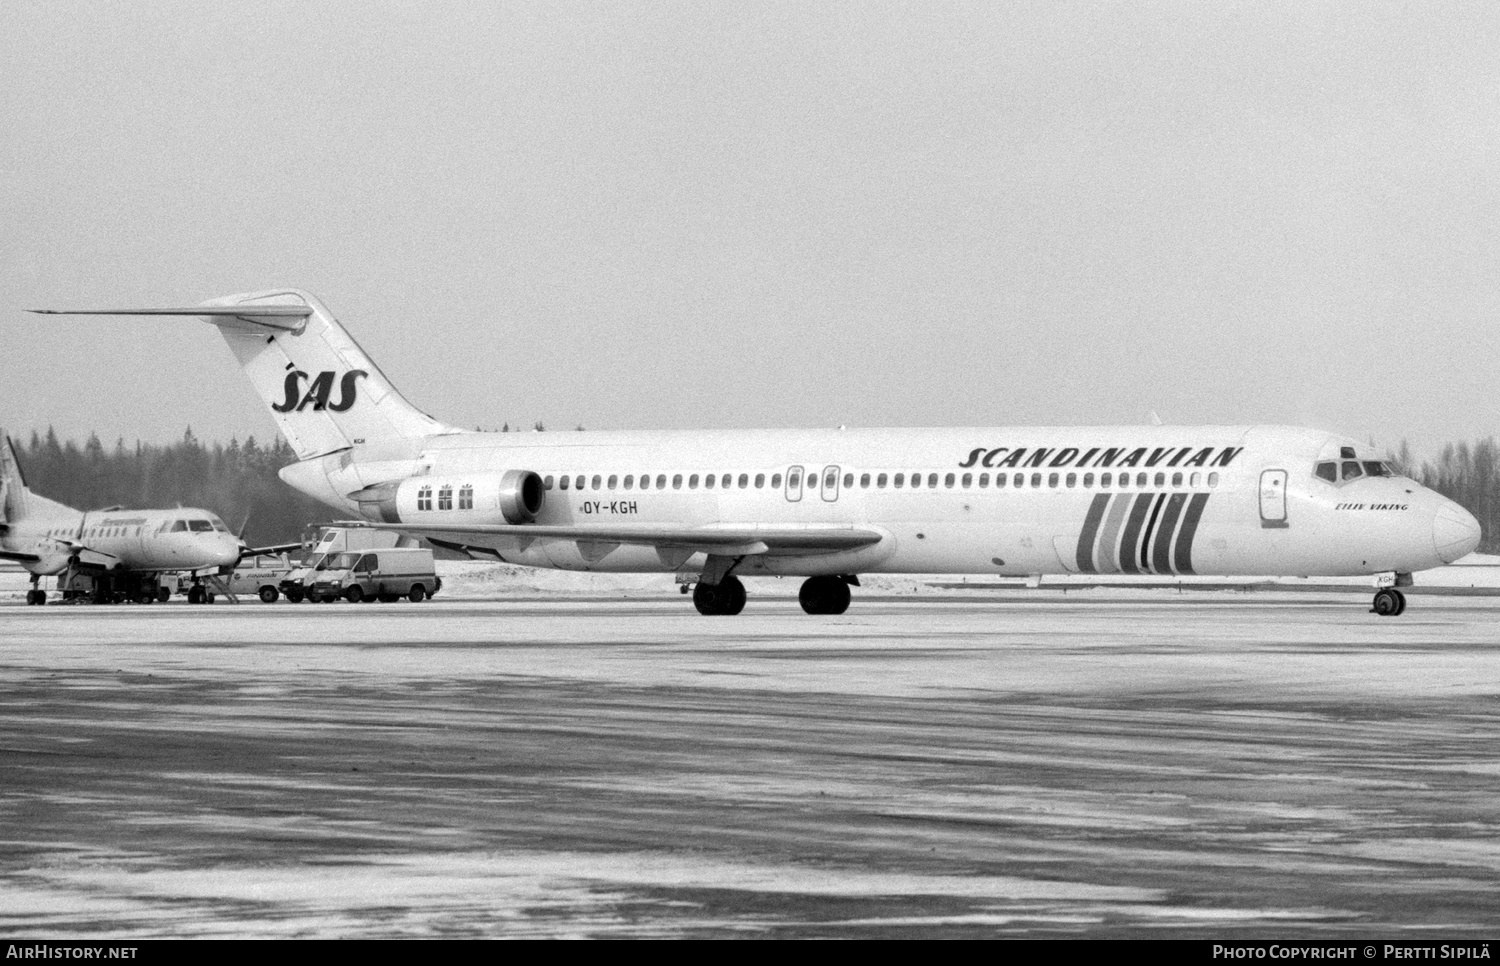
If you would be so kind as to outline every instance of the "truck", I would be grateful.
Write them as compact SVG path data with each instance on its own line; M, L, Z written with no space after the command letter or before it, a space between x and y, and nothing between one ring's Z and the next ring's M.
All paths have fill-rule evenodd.
M419 602L436 593L441 583L437 576L432 551L422 548L399 547L362 551L346 551L326 555L316 567L307 594L309 600L335 601L341 598L352 603L364 600L396 601L404 597L413 602Z
M278 584L280 591L293 603L300 602L307 597L318 567L331 554L356 551L416 547L421 546L416 539L392 532L370 528L325 526L318 528L315 535L304 540L311 547L300 566L286 574Z

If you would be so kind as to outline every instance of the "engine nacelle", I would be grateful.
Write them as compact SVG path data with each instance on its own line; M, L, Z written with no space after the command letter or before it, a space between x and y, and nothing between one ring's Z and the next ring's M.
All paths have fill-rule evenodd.
M413 477L376 484L349 494L349 498L358 503L361 514L374 522L413 524L431 523L435 526L446 524L512 525L533 522L544 507L545 488L541 476L530 470L509 470L502 473L452 474Z

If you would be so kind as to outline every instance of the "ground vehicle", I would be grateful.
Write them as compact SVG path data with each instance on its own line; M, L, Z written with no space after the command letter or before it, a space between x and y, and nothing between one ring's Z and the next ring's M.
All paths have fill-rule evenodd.
M308 593L309 599L331 601L342 597L352 603L368 599L391 602L404 597L414 602L418 602L435 593L440 587L431 550L419 548L389 548L367 551L349 551L327 555L317 566Z
M292 602L300 602L307 596L318 566L328 555L341 552L402 547L417 547L421 545L415 538L376 529L333 527L323 527L318 530L315 542L309 541L312 547L301 566L288 572L278 583L279 590Z
M277 554L260 554L244 558L233 571L218 578L229 593L238 596L257 595L264 603L272 603L278 598L280 583L296 566L287 553Z

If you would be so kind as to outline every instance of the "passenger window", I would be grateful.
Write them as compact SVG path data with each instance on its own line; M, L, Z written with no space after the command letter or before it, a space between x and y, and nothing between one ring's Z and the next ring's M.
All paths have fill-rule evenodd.
M867 473L862 473L860 479L860 484L861 488L868 488L871 483L871 474Z
M832 489L837 486L838 478L838 471L836 467L828 470L825 474L823 485L824 489Z
M1212 472L1208 474L1207 481L1209 488L1216 488L1219 481L1219 474L1216 472Z
M1347 461L1342 464L1342 475L1344 480L1350 480L1358 478L1363 475L1359 462L1353 461Z
M1055 472L1049 474L1048 485L1051 488L1056 488L1059 484L1059 474Z
M928 488L937 488L939 478L937 473L929 473L927 479L927 484Z
M755 476L754 483L755 489L763 488L765 480L765 474L761 473Z
M699 482L699 478L698 474L693 474L689 476L688 485L689 489L697 489Z
M981 488L988 488L989 484L989 473L981 473L978 478L978 486Z
M602 480L600 475L593 475L591 482L591 487L593 490L597 490L601 489Z
M675 474L672 479L672 488L675 490L682 489L683 477L681 474Z
M609 490L616 490L619 479L617 475L609 475L607 486Z
M955 474L949 473L944 476L944 486L951 489L955 484Z
M852 489L854 484L854 474L850 473L846 473L844 479L844 489Z
M886 473L882 473L877 476L876 483L877 488L885 488L888 481L888 477Z
M578 475L575 480L575 489L582 490L585 488L586 478L582 475Z
M733 480L733 474L726 473L722 475L720 482L721 488L726 489L731 487Z
M788 501L795 502L800 500L802 495L802 477L803 469L799 466L790 467L787 475L785 496Z
M444 486L439 489L438 498L438 510L451 511L453 508L453 488L450 486Z
M1094 474L1090 473L1086 473L1083 477L1083 484L1085 488L1092 488L1094 484Z
M748 484L748 474L742 474L739 475L738 482L738 487L741 489L747 488Z
M1145 488L1148 484L1148 474L1142 472L1137 474L1136 479L1136 484L1137 488Z
M709 474L704 477L704 485L705 489L713 489L715 485L715 475Z
M1025 475L1021 473L1015 473L1012 478L1012 483L1015 488L1024 488L1025 482Z
M770 487L773 489L780 489L782 479L781 474L777 473L771 476L770 483ZM757 478L757 487L759 484L760 475Z
M1174 488L1178 488L1182 486L1183 478L1183 474L1180 472L1175 472L1172 476L1172 485Z
M1065 485L1069 488L1075 488L1078 476L1074 473L1067 473L1065 480Z
M995 484L997 488L1003 488L1007 486L1008 479L1006 474L1002 473L997 473L995 479Z
M459 509L464 510L473 508L473 495L474 489L472 484L466 484L459 489Z
M651 486L651 478L649 474L643 474L640 479L640 490L648 490Z
M624 477L623 483L623 487L625 490L629 490L633 489L634 478L633 474L629 474Z
M893 478L893 488L903 488L905 481L905 473L896 473Z
M1331 483L1336 483L1338 479L1337 466L1335 462L1328 461L1317 463L1314 475Z
M1162 472L1155 473L1155 487L1163 487L1166 482L1166 475Z
M1189 485L1192 488L1199 488L1201 481L1201 473L1195 472L1191 474Z
M554 477L551 475L547 475L544 479L544 489L548 490L552 490L554 486Z
M423 486L419 488L417 498L417 509L420 511L430 511L432 508L432 486Z
M666 488L666 482L667 478L665 474L658 474L655 483L656 489L660 490Z
M564 491L570 489L570 477L566 476L561 476L559 482L559 488Z
M963 488L971 488L973 480L973 475L969 473L962 474L962 477L960 483Z

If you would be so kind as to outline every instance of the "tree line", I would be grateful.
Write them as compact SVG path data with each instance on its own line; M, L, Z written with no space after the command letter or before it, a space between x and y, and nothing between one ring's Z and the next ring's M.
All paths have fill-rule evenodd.
M187 506L212 510L254 546L298 540L307 525L328 521L336 512L284 484L276 472L296 459L291 447L280 437L263 446L252 435L242 442L203 444L188 427L181 439L169 445L116 442L109 448L93 433L81 447L72 440L61 442L50 426L44 435L34 430L24 445L18 439L17 448L28 483L39 494L83 510L116 505L133 508ZM1417 462L1406 442L1387 457L1397 471L1454 500L1475 515L1484 530L1480 552L1500 553L1500 444L1492 437L1474 442L1448 443L1435 460Z

